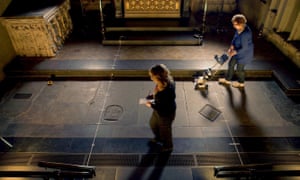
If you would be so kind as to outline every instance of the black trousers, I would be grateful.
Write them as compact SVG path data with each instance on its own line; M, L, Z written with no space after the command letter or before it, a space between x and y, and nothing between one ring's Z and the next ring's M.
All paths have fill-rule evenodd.
M152 131L154 135L156 140L161 142L163 143L163 147L167 148L171 148L173 147L172 134L172 124L175 118L175 111L174 113L167 116L160 116L156 110L154 110L150 119L150 121L149 123Z
M245 79L245 65L243 64L239 64L236 59L237 58L232 57L229 62L228 65L228 70L226 76L226 80L231 81L233 77L234 73L234 69L236 65L237 66L236 69L237 69L236 71L238 78L238 82L240 83L244 83Z

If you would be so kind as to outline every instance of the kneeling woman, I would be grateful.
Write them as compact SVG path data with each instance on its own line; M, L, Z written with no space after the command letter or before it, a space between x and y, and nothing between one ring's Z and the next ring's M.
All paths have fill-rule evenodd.
M146 99L154 99L145 104L149 107L153 108L153 112L150 121L150 126L154 134L154 139L151 140L154 144L159 142L163 144L162 148L162 152L169 152L173 150L172 133L172 124L175 118L176 112L176 104L175 100L176 96L175 89L175 83L171 75L169 70L166 66L162 64L157 64L159 65L155 65L149 69L149 75L151 79L156 85L153 94L149 95Z

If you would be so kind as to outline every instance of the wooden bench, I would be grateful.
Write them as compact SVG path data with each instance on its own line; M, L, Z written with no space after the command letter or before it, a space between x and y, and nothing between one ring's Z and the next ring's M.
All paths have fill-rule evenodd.
M35 166L0 166L0 177L19 177L36 178L47 179L52 178L56 179L61 178L92 178L96 175L94 166L86 166L82 165L68 164L42 161L38 163L39 167Z
M300 176L300 169L292 169L294 170L276 168L276 169L270 164L253 164L249 165L231 166L218 166L214 167L214 176L217 178L259 178L257 179L265 178L270 179L268 178L279 177L293 177Z

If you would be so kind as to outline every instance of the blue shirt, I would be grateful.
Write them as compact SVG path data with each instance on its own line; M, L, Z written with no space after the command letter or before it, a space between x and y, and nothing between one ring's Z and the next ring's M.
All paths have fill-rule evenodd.
M237 31L235 33L231 43L234 47L234 48L237 52L237 54L233 56L237 61L240 64L246 64L253 60L254 54L254 47L252 39L252 32L250 28L246 24L244 31L239 34Z

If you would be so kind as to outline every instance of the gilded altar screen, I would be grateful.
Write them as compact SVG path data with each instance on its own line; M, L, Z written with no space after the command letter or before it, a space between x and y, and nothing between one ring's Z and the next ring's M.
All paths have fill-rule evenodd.
M124 3L125 17L130 18L148 18L146 17L153 18L175 18L180 17L180 11L181 1L179 0L124 0Z

